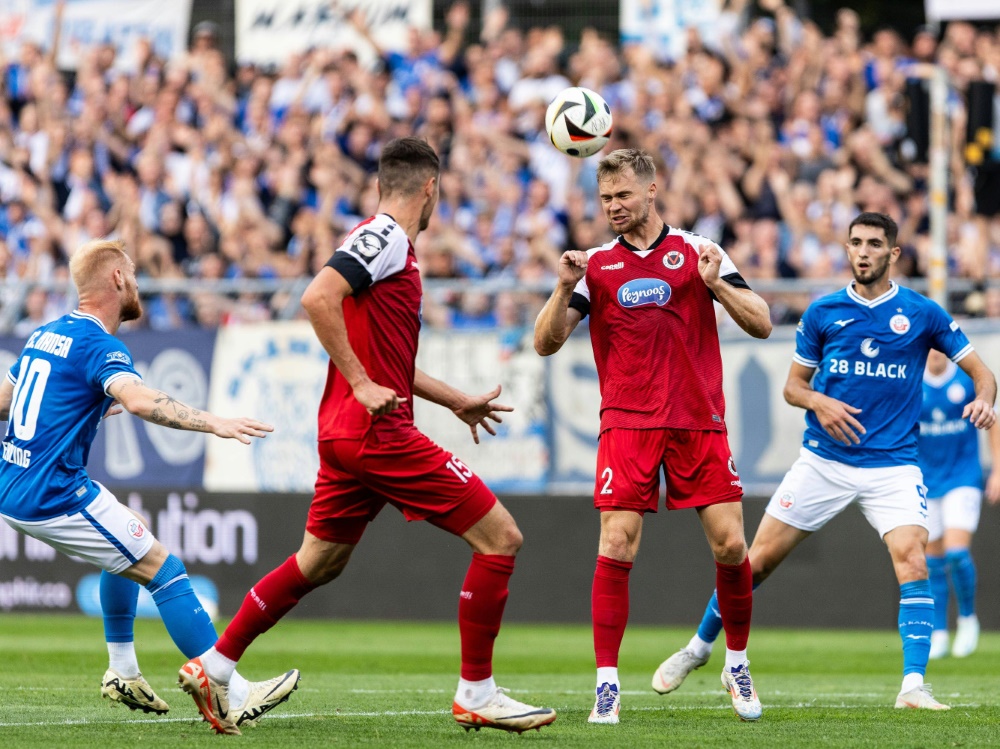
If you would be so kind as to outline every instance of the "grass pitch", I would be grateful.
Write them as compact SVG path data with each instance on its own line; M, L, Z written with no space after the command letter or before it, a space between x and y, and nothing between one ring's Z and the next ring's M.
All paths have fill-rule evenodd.
M688 640L690 630L633 627L626 632L621 661L623 707L619 726L592 726L586 722L593 700L592 642L589 627L507 625L498 640L495 661L498 681L520 700L557 708L560 718L551 726L519 736L492 731L466 733L454 723L449 713L458 671L458 637L456 625L429 623L368 623L288 620L258 640L240 665L247 678L264 679L295 666L304 674L298 692L240 738L214 736L199 719L191 699L176 688L176 671L183 662L158 621L137 621L138 656L145 676L172 707L167 717L145 716L100 700L99 683L107 664L100 620L69 616L36 617L0 615L0 739L3 749L15 747L196 747L228 743L285 748L325 746L446 747L527 746L544 747L781 747L1000 747L1000 708L997 703L1000 667L1000 634L985 633L973 658L932 662L929 675L937 696L954 708L945 714L892 709L900 681L901 648L896 632L855 632L754 630L750 645L753 673L764 707L763 720L752 725L738 721L720 684L721 650L674 694L661 698L648 687L652 672L660 661Z

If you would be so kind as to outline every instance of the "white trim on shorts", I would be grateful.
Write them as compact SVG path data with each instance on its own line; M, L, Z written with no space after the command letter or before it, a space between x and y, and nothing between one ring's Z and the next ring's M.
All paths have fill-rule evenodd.
M117 574L137 563L151 550L156 539L148 528L104 487L99 484L100 491L96 498L81 511L42 521L23 521L0 515L3 520L14 529L43 542L66 555L83 559L111 573Z
M955 529L975 533L978 528L980 518L983 493L978 487L964 486L952 489L939 498L931 498L929 502L929 541L936 541L942 538L946 529Z
M766 513L786 524L803 531L815 532L855 501L870 524L882 537L895 528L907 525L928 526L928 508L922 474L918 466L910 465L869 468L856 467L823 458L803 447L799 457L791 467L767 505Z

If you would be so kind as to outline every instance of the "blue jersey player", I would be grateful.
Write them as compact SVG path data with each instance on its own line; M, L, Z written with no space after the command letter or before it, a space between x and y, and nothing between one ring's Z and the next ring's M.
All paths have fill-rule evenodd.
M113 336L122 322L137 319L142 313L133 263L120 241L94 240L76 250L69 267L79 295L79 309L35 331L0 385L0 419L8 420L0 463L0 517L13 528L67 554L102 567L101 595L110 665L101 686L104 696L135 709L162 714L169 709L140 674L134 649L133 626L140 583L149 590L170 635L185 657L194 657L213 645L217 638L211 619L193 592L183 563L154 538L143 519L118 502L108 490L88 477L85 466L100 423L105 414L125 410L147 421L172 428L206 432L250 444L251 437L264 437L270 426L248 418L226 419L189 407L163 392L145 387L124 344ZM240 733L237 724L244 711L257 717L291 694L299 674L294 670L269 682L251 683L241 678L225 732Z
M807 410L802 451L770 500L749 552L755 585L762 583L798 544L855 501L888 548L900 587L899 629L903 647L903 683L894 707L945 710L923 682L929 653L934 607L925 559L928 522L927 503L917 453L923 370L930 348L941 350L972 378L974 392L969 392L960 417L981 430L993 426L996 382L959 327L939 305L890 281L890 269L899 256L896 223L881 213L862 213L851 222L846 249L855 280L845 289L817 300L806 310L798 328L796 350L784 391L786 402ZM652 687L661 694L675 690L692 670L706 663L721 626L714 595L694 638L657 668Z
M975 609L977 573L970 546L979 522L984 484L977 431L962 416L963 408L973 390L973 384L969 377L943 354L934 349L929 356L923 378L923 402L920 420L919 452L920 464L928 494L929 536L927 555L930 582L935 604L934 629L931 640L930 659L945 657L949 653L948 614L950 592L953 586L957 601L958 615L954 643L950 645L952 655L959 658L971 655L977 649L980 626ZM1000 426L994 425L989 434L992 470L985 485L986 498L993 504L1000 500Z

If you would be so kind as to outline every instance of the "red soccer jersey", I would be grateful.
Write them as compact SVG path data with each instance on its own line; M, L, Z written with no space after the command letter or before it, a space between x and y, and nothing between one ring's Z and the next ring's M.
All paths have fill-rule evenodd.
M379 438L387 438L401 427L413 425L413 386L420 321L422 287L414 249L407 235L389 215L379 214L358 225L335 252L328 264L344 276L355 292L344 301L344 312L349 341L372 381L379 385L393 389L400 398L406 398L394 412L373 419L354 397L352 388L331 361L326 385L319 409L318 437L320 441L342 438L358 438L372 429Z
M632 247L622 238L590 251L586 274L576 287L571 306L591 316L590 331L601 391L601 432L613 427L636 429L659 428L724 431L725 404L722 386L722 365L713 300L698 271L698 245L713 244L705 238L667 226L649 251ZM746 287L731 259L718 247L723 256L720 275L736 286Z

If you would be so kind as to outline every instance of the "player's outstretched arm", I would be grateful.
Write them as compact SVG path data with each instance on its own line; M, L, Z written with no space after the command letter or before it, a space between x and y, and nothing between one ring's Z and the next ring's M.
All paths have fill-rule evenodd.
M9 418L9 414L12 402L14 387L5 376L0 384L0 421L7 421Z
M578 310L568 307L576 286L586 273L588 257L586 252L578 251L564 252L560 258L558 270L558 282L554 290L536 319L534 331L534 348L539 355L548 356L559 350L582 318Z
M978 429L990 429L996 421L996 415L994 409L997 392L996 380L993 374L974 350L957 363L973 380L976 397L972 402L966 405L963 411L963 418L968 418Z
M784 390L785 400L791 405L813 411L826 432L834 439L845 445L860 444L860 435L867 433L862 425L855 417L862 410L815 391L810 384L815 368L805 366L793 361Z
M487 419L502 424L502 419L497 412L512 412L514 407L494 402L501 392L500 384L492 392L478 396L470 396L448 384L429 375L418 368L415 372L414 383L414 395L450 409L459 419L468 424L475 443L479 444L478 427L482 427L487 433L495 436L496 432Z
M699 246L698 270L705 284L738 325L751 336L762 339L768 338L772 330L772 326L768 305L763 299L750 289L736 288L720 277L722 254L716 246L711 244Z
M196 409L181 402L164 392L147 387L139 379L127 377L114 381L109 388L109 394L117 400L126 411L149 422L176 429L210 433L222 438L234 438L248 445L252 437L262 438L274 430L271 425L245 417L233 418L223 418L203 410Z

